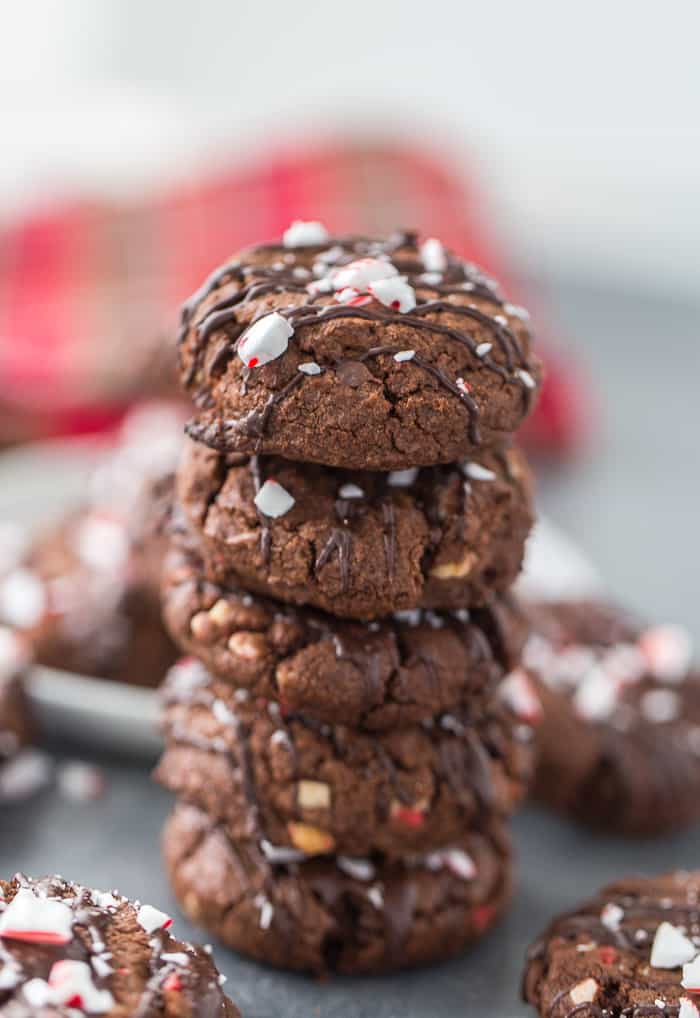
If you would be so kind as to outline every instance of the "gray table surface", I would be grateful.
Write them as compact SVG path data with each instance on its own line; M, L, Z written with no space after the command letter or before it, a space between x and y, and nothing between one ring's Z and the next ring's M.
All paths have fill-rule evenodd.
M696 446L700 429L698 307L678 305L669 300L615 292L595 292L579 285L541 286L541 300L594 381L598 397L596 449L581 463L541 478L540 499L550 516L581 543L597 562L616 594L654 617L681 621L700 638L696 585L700 554L697 534L700 482ZM631 843L595 836L529 807L513 823L519 858L519 886L514 906L503 924L465 958L427 970L385 978L317 982L278 973L253 965L218 946L215 957L245 1018L414 1018L472 1016L512 1018L530 1013L517 999L524 948L552 915L618 875L700 864L700 831L652 842ZM113 887L178 914L159 862L158 838L171 798L148 780L148 764L93 755L107 773L108 789L105 798L95 803L72 803L50 789L28 804L5 808L0 823L0 874L59 872L96 887ZM20 489L0 460L0 515L36 516L42 479L22 475ZM176 931L195 938L196 932L179 918ZM55 753L75 756L75 748L57 746Z

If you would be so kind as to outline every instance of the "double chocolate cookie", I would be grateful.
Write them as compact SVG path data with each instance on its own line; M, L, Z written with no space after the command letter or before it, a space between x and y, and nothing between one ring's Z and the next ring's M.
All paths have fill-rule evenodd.
M675 626L644 627L611 604L586 601L531 605L527 608L534 630L524 650L523 671L508 679L511 689L525 691L528 679L534 682L541 704L541 717L536 729L538 764L534 792L542 801L591 825L626 834L662 834L687 825L700 817L700 803L696 792L700 783L700 675L691 670L691 646L687 633Z
M405 233L382 240L360 237L332 238L318 232L315 243L297 243L298 237L287 235L283 243L264 245L243 251L213 273L183 308L180 348L181 380L201 410L189 428L192 437L222 451L279 455L292 460L346 468L391 471L462 460L509 439L529 412L541 381L541 365L534 354L525 312L504 300L495 283L432 239L420 244L415 234Z
M91 890L58 877L30 880L21 875L8 882L0 880L0 1012L9 1016L107 1015L113 1018L130 1015L159 1016L166 1018L241 1018L238 1010L221 990L222 981L207 951L177 939L170 934L171 917L148 905L132 903L116 893Z
M285 712L302 713L323 722L346 724L379 731L410 724L438 714L467 707L473 699L484 698L518 661L526 631L522 616L505 595L483 608L452 613L415 611L374 623L347 622L309 609L297 609L205 580L201 561L181 540L166 559L163 589L164 618L171 634L184 651L199 658L215 675L257 696L280 701Z
M314 606L337 616L366 620L417 608L456 609L488 601L511 585L521 566L525 541L532 523L531 477L523 456L514 448L479 454L477 461L396 472L343 471L313 464L295 464L277 457L225 455L190 442L177 475L178 498L196 536L209 579L244 585L246 589L294 604Z
M308 856L336 852L351 855L380 853L393 858L417 851L432 850L460 838L465 831L478 830L488 817L505 817L512 813L524 794L532 762L530 731L516 722L505 706L488 704L465 716L444 715L420 724L380 734L363 733L343 725L327 726L300 715L284 716L274 701L263 704L244 698L227 683L213 679L199 662L185 661L173 670L164 688L166 751L155 773L162 784L218 821L234 841L263 839L275 845L293 847Z
M700 871L623 879L604 888L594 899L555 921L529 951L524 978L524 997L545 1018L697 1018L700 987Z
M164 856L172 885L185 913L236 950L275 967L314 972L369 973L420 965L453 956L486 933L505 908L511 893L510 847L504 828L495 821L464 836L444 850L391 863L381 859L330 857L308 860L253 842L233 842L216 822L194 806L178 805L166 826L163 839Z

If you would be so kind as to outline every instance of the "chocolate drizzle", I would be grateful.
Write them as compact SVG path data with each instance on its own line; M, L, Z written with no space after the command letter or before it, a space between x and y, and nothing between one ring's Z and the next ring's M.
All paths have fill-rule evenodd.
M334 528L316 560L314 566L316 572L323 568L330 560L333 555L337 552L341 579L342 590L346 591L348 587L350 563L352 547L352 535L348 529Z
M505 384L519 387L528 408L532 397L531 380L528 385L528 364L520 341L508 324L503 300L494 283L469 264L451 255L438 283L434 273L426 272L420 258L397 254L392 263L414 288L436 294L436 299L417 295L416 307L403 315L375 301L363 306L329 303L328 294L320 298L308 291L306 279L299 280L299 268L282 260L272 266L256 264L255 259L264 251L285 250L276 245L263 245L246 253L253 263L237 262L217 270L183 307L179 344L191 338L190 367L184 382L187 388L219 374L230 361L247 326L270 310L265 307L240 322L239 309L271 294L298 294L301 302L277 309L298 331L327 320L360 319L382 326L399 325L446 337L466 347L474 360L474 368L482 366L500 377ZM416 234L402 232L382 242L360 237L348 237L328 242L343 253L331 264L319 271L335 269L362 257L388 257L409 247L418 252ZM300 373L267 400L262 410L255 410L236 421L227 421L227 428L263 439L273 410L305 379ZM476 445L480 441L478 424L479 408L465 384L459 385L432 362L415 354L411 363L430 374L439 384L463 403L469 414L471 442ZM462 318L489 331L504 363L492 357L490 349L482 350L470 331L449 326L435 318L446 314ZM206 299L220 287L236 280L241 287L207 308L203 316L195 323L196 311ZM445 298L466 294L495 305L501 313L493 315L474 304L456 304ZM224 331L225 338L205 367L204 360L208 341L215 333ZM357 358L361 361L398 352L398 348L379 346ZM323 264L323 248L317 249L316 257ZM342 370L346 372L351 360L344 359Z

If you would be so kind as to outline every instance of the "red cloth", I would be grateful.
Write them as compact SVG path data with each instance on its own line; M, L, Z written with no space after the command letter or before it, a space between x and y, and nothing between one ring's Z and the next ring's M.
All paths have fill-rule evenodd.
M109 423L130 398L151 393L159 381L147 370L160 337L173 336L178 306L218 262L245 244L280 235L293 219L320 219L334 232L383 232L405 225L436 236L507 283L508 269L489 229L478 189L433 154L410 146L357 143L285 149L245 166L186 184L152 203L117 206L78 203L38 213L6 229L0 238L0 441L22 422L35 434L94 429ZM529 431L532 440L545 447L568 448L580 435L580 421L569 396L577 387L564 366L553 375Z

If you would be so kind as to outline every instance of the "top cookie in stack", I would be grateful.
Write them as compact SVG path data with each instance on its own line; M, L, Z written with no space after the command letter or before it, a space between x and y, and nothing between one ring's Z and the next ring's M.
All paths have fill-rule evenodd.
M402 233L385 240L329 237L320 223L294 223L281 243L250 248L215 272L184 308L180 343L181 377L201 411L189 431L194 438L225 452L271 455L346 469L397 471L462 460L507 441L526 417L541 380L541 366L532 351L526 313L503 298L496 284L431 238L420 244L414 234Z

